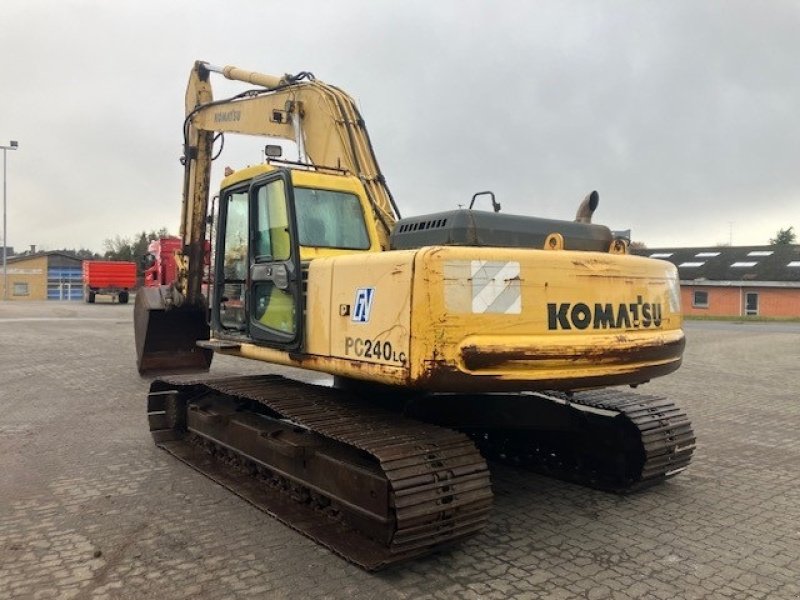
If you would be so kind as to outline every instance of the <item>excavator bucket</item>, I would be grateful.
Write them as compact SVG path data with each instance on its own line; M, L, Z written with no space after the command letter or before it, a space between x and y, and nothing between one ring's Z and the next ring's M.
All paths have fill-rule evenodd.
M201 348L196 345L197 340L209 340L209 328L206 309L202 306L188 305L177 307L168 307L164 301L164 288L141 288L136 295L134 311L134 326L138 371L142 376L169 373L209 371L213 356L213 351Z

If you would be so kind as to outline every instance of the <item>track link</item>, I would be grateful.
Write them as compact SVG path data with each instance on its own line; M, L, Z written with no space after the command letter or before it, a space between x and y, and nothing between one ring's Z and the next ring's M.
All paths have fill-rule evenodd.
M358 565L372 571L428 553L477 533L485 524L492 500L488 467L470 439L462 433L408 419L360 401L343 391L292 381L276 375L223 378L166 378L153 381L148 398L148 419L155 443L258 507ZM318 479L304 481L301 474L309 471L315 460L324 467ZM381 501L382 485L388 490L386 500ZM343 513L345 518L331 519L331 513ZM264 456L278 457L270 464ZM259 408L255 414L247 406ZM239 435L229 435L234 427ZM236 448L239 439L245 447ZM231 462L241 468L230 469Z
M666 398L610 389L569 394L558 392L536 393L543 399L562 404L579 427L569 432L547 432L500 429L469 432L487 458L525 467L543 474L606 491L628 493L657 484L683 471L690 463L695 447L695 437L687 415Z

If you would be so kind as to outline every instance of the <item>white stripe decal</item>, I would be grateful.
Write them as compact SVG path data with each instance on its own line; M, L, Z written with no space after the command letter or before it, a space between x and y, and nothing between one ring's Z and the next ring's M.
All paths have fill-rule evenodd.
M472 313L483 313L521 314L520 263L516 261L501 262L497 261L482 261L476 260L471 262L472 290Z

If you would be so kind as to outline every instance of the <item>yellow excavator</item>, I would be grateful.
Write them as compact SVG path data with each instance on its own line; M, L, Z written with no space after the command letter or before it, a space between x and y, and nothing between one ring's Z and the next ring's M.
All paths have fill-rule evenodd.
M402 219L377 162L361 114L348 94L305 73L278 77L197 61L187 87L183 158L184 182L178 279L172 285L139 290L134 308L138 369L142 375L155 375L148 398L148 418L153 437L160 446L259 507L365 569L374 570L430 552L479 532L493 503L487 461L502 461L601 489L624 493L660 482L687 468L696 440L686 414L666 399L625 390L678 369L684 348L677 270L670 263L629 255L626 240L590 220L599 200L596 191L586 196L573 222L504 214L491 191L475 194L468 208ZM276 146L266 145L266 163L225 173L216 209L209 210L210 166L227 133L291 139L297 146L298 161L282 160ZM334 377L333 388L271 375L212 377L206 374L214 353L323 372ZM209 81L213 73L251 85L233 97L215 101ZM204 295L203 280L214 282Z

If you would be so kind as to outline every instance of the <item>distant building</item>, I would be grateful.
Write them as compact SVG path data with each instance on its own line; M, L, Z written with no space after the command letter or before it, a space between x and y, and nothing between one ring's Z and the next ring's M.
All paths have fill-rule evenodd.
M734 316L800 317L800 245L783 245L779 246L756 246L636 249L632 253L671 262L677 266L680 278L683 313L687 315Z
M5 279L0 271L0 299L6 297L10 300L83 300L82 267L82 260L74 255L53 251L11 257L7 259L7 275ZM4 279L8 280L8 295L4 290Z

